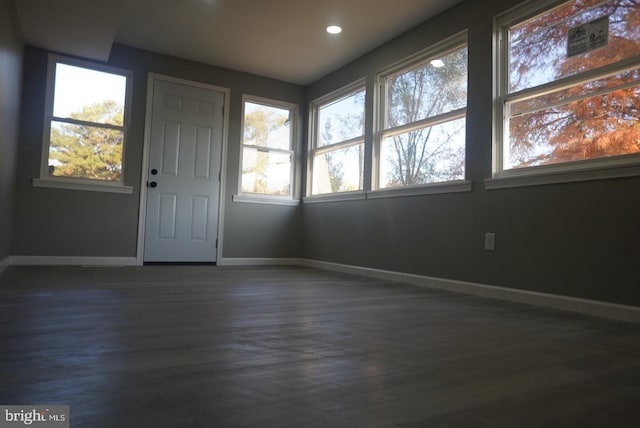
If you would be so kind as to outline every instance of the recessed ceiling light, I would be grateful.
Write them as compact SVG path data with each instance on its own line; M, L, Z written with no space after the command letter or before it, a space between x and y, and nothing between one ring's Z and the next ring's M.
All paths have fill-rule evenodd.
M433 59L435 60L431 60L430 63L433 67L438 68L444 67L445 66L444 62L440 59Z
M340 26L333 25L326 27L326 31L331 34L337 34L341 33L342 29Z

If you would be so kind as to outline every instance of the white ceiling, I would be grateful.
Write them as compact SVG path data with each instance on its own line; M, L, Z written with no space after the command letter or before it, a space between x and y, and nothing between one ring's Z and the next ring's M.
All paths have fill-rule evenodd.
M26 43L44 48L105 61L113 42L305 85L312 82L462 0L138 0L104 0L98 1L76 0L14 0ZM331 24L343 26L343 33L330 36L324 29Z

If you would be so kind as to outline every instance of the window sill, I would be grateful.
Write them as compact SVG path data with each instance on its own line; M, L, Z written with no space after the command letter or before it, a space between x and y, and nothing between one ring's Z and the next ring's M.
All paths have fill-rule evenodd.
M34 178L32 183L34 187L48 188L86 191L101 192L125 194L133 194L133 187L124 185L120 183L110 183L88 182L88 180L79 182L75 182L70 180L45 178Z
M640 176L640 164L629 164L631 165L610 166L595 168L593 167L589 168L566 170L554 170L550 171L546 170L511 171L495 177L484 180L485 189L488 190L555 184L598 180L620 178L636 176Z
M397 197L406 197L439 194L469 192L472 188L472 181L451 181L453 182L434 183L425 185L399 188L383 189L368 191L349 192L324 195L311 196L304 198L303 203L312 203L335 202L359 200L392 198Z
M467 192L471 191L472 185L472 181L450 181L452 182L434 183L425 185L408 187L383 189L374 190L367 192L367 199L378 199L394 197L404 197L430 195L436 194L453 193Z
M304 198L303 201L305 204L310 203L341 202L344 201L365 200L367 197L365 192L361 191L357 191L353 192L348 192L318 195L309 196Z
M300 205L300 200L289 199L283 198L282 199L273 197L256 195L236 194L232 196L232 201L240 203L265 204L275 205L292 206L296 206Z

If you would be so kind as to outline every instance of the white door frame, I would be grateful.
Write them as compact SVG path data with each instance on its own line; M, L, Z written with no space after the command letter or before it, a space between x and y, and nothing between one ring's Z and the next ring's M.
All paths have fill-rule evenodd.
M149 178L149 155L151 139L151 123L153 108L154 85L156 81L162 81L216 91L224 94L224 107L222 138L222 142L220 188L218 206L218 223L217 227L218 243L216 255L216 264L220 260L223 248L224 212L225 204L227 143L228 139L229 117L230 89L204 83L153 73L148 73L145 122L140 189L139 214L137 248L136 263L141 267L144 263L144 252L147 205L147 182Z

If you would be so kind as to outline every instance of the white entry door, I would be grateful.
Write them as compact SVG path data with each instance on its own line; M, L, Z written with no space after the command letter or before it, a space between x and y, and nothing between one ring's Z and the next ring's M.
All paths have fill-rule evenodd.
M144 254L144 262L215 262L217 255L217 243L223 120L224 92L159 80L155 80L153 88L153 100L150 133Z

